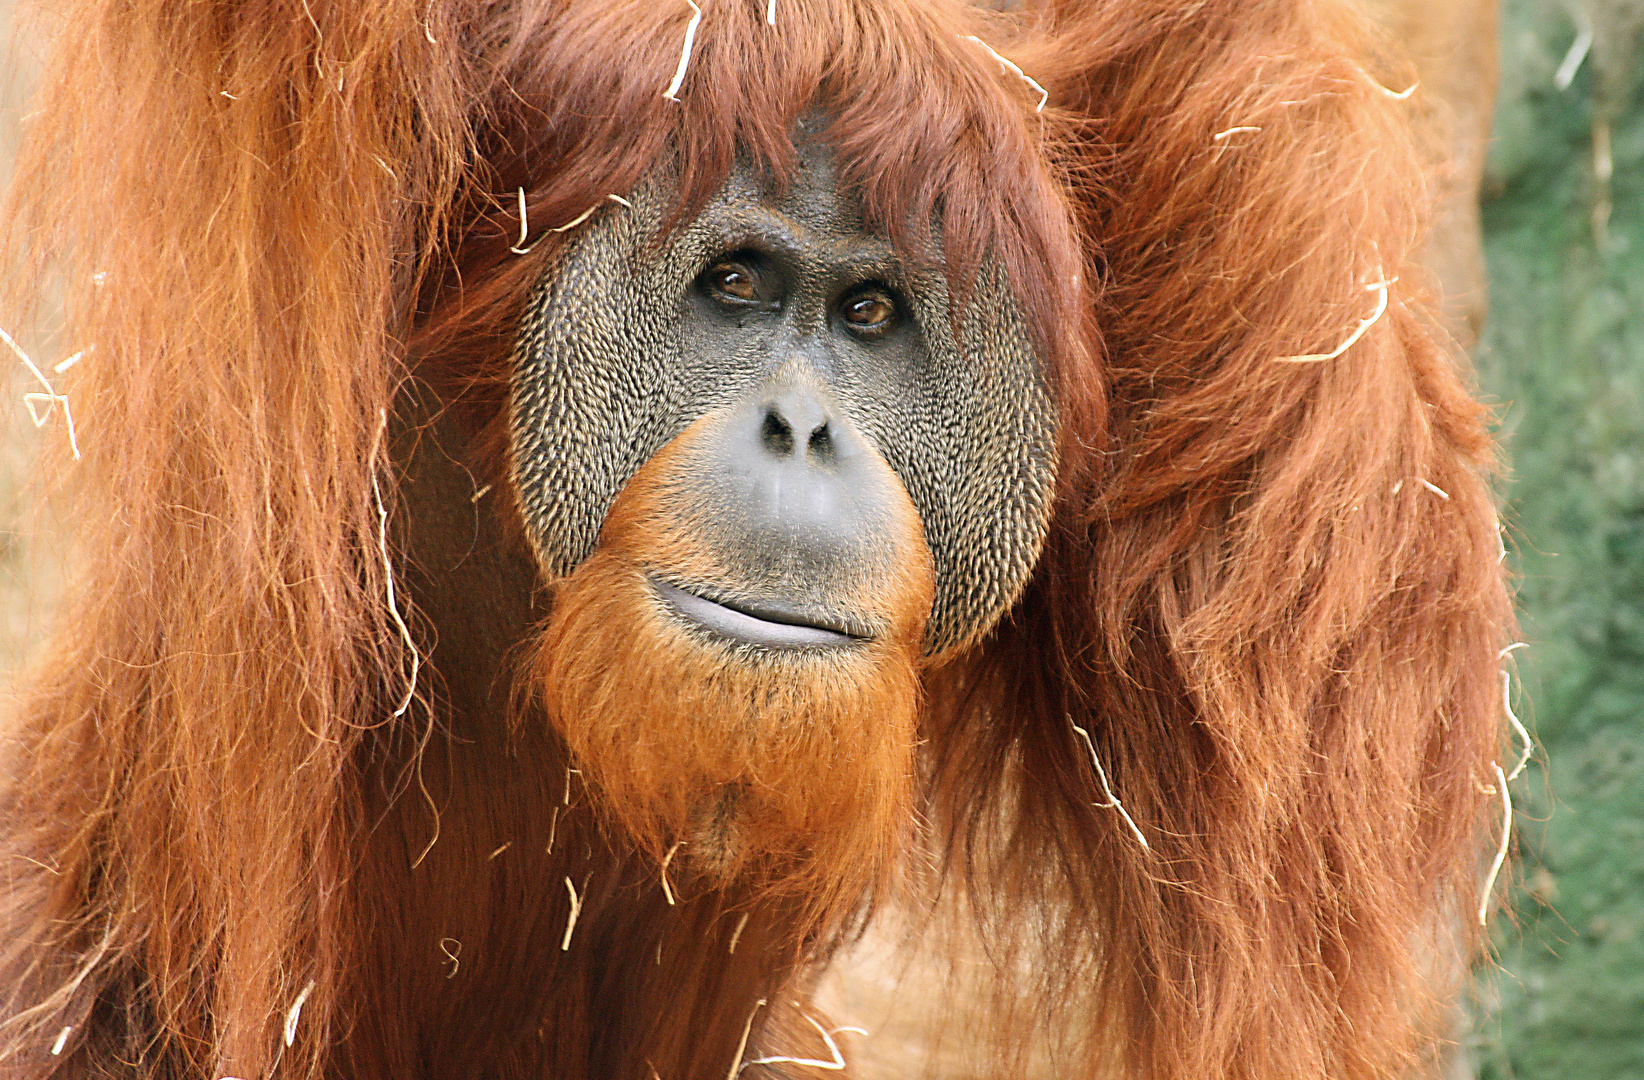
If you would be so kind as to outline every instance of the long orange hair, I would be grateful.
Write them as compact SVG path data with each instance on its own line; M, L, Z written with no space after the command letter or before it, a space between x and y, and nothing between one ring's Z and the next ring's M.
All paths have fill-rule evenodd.
M1052 1038L1082 1071L1193 1077L1393 1076L1416 1070L1437 1034L1436 1017L1472 949L1501 730L1497 654L1511 625L1490 490L1491 442L1411 266L1427 196L1402 105L1377 82L1357 20L1325 0L1045 0L1002 15L950 0L778 0L772 27L763 0L706 2L677 101L666 100L690 11L685 3L272 0L240 5L82 0L62 5L57 46L4 220L13 314L50 282L63 284L69 339L95 348L58 387L72 400L80 460L52 463L72 495L84 566L7 735L0 898L0 1075L44 1075L60 1028L71 1059L145 1061L138 1075L321 1075L350 1022L340 989L359 958L349 885L363 838L361 760L441 737L424 655L434 632L400 584L388 419L412 382L436 387L495 441L511 334L527 292L569 234L549 231L634 185L664 153L680 159L682 218L745 156L784 176L795 118L818 109L870 220L915 252L939 219L951 276L963 286L985 252L997 257L1027 313L1063 414L1063 471L1052 534L1033 583L991 640L929 678L923 797L931 847L960 878L1005 987L999 1065L1033 1037Z

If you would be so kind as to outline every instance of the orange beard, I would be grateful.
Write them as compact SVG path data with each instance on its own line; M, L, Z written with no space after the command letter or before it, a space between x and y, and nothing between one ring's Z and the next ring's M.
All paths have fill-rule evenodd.
M708 416L679 436L628 481L605 521L597 549L557 590L551 619L534 658L534 681L553 722L608 815L623 825L643 849L668 860L675 885L697 874L714 886L739 881L837 910L855 905L887 868L910 821L923 628L933 594L929 555L917 515L898 482L891 543L846 580L828 583L829 600L880 631L872 638L841 648L770 650L704 637L675 616L646 579L648 570L733 589L746 574L718 553L713 515L693 502L689 470L693 445L716 422Z

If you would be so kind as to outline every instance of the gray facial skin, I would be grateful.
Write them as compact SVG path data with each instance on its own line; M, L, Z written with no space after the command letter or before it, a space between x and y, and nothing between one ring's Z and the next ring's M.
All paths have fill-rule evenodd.
M611 205L584 230L530 299L516 352L512 416L514 478L538 560L548 576L568 575L593 550L606 513L625 482L670 440L710 411L728 415L721 475L742 477L743 493L718 492L737 562L778 569L754 575L817 596L879 529L883 501L851 472L851 455L876 450L892 468L920 515L933 562L936 590L924 650L932 657L973 641L989 630L1023 588L1042 547L1054 480L1056 416L1018 308L993 268L984 267L954 330L946 281L937 269L911 265L863 225L857 200L837 187L830 152L816 140L800 140L802 170L783 194L742 166L701 212L659 246L652 242L673 202L671 170L663 166L631 196L632 210ZM755 605L778 613L810 610L809 595L775 596L766 588ZM788 627L822 634L845 629L800 615Z

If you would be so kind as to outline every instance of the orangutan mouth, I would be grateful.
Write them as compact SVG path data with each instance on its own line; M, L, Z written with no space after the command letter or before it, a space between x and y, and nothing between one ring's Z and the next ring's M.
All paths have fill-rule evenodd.
M649 584L675 616L718 637L734 642L776 649L827 648L856 645L875 636L862 627L831 615L799 610L779 601L714 600L683 589L648 575Z

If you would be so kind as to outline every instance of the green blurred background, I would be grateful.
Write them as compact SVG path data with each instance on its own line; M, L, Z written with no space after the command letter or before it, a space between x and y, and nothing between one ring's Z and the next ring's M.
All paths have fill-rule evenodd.
M1567 5L1547 0L1506 0L1503 22L1502 85L1482 206L1492 305L1476 360L1483 392L1499 404L1500 429L1512 466L1505 511L1513 534L1526 650L1518 651L1517 707L1538 735L1545 752L1517 786L1520 880L1514 905L1518 925L1498 928L1501 971L1484 974L1478 999L1474 1057L1480 1077L1546 1080L1644 1080L1644 310L1644 0L1607 0ZM1556 77L1585 26L1593 49L1564 89Z

